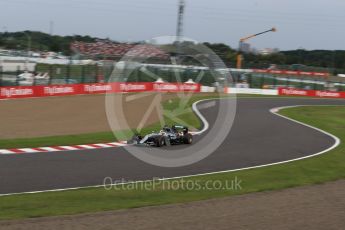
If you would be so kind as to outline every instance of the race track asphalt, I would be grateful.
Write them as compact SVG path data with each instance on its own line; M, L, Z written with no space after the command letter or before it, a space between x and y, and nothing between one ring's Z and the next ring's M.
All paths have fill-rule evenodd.
M88 186L101 185L105 177L110 177L117 180L125 179L126 181L141 180L149 180L153 178L173 177L250 167L298 158L317 153L333 145L335 141L330 137L313 129L306 127L270 113L270 108L294 105L345 105L345 101L337 100L286 98L240 98L237 103L237 111L233 127L223 143L213 154L199 162L188 166L173 168L158 167L145 163L131 155L124 148L114 148L93 150L73 151L16 155L0 155L0 194L27 192ZM211 127L215 120L214 108L206 108L200 111L208 121ZM199 136L193 144L198 144ZM173 146L169 148L182 148L179 146ZM216 106L221 102L217 101Z

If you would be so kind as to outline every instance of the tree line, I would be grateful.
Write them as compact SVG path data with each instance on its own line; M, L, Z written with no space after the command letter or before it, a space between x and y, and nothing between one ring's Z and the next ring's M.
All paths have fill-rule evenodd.
M262 55L253 53L248 53L244 54L244 59L243 68L269 68L271 64L275 64L281 68L288 68L296 70L308 70L308 68L317 69L322 69L337 74L335 73L345 72L345 50L310 50L299 49L295 50L283 51L266 55ZM31 44L31 50L36 51L47 51L60 52L65 55L73 54L70 48L70 44L75 41L86 42L94 42L98 40L98 38L87 36L76 35L70 36L66 36L52 35L35 31L25 31L21 32L6 32L0 33L0 48L6 49L25 50L28 48L28 39L30 36ZM237 50L223 43L210 43L206 42L204 44L215 52L224 62L228 67L236 67L236 58Z

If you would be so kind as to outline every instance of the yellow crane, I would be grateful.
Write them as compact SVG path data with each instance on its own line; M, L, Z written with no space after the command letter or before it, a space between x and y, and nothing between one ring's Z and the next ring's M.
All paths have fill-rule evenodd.
M275 27L274 27L269 30L252 35L245 37L240 39L239 43L239 47L237 57L237 68L240 69L242 68L242 63L243 59L242 54L242 47L244 42L254 37L270 32L275 32L277 31Z

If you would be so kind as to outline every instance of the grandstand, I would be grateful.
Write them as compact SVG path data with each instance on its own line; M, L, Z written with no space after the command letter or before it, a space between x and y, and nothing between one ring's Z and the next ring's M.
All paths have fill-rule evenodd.
M118 43L107 41L101 40L93 43L79 42L75 42L71 43L71 49L81 55L81 56L85 56L94 59L104 58L117 60L121 58L125 55L130 56L142 58L167 59L169 56L162 50L152 45L146 44L140 44L138 45L134 44L122 43Z

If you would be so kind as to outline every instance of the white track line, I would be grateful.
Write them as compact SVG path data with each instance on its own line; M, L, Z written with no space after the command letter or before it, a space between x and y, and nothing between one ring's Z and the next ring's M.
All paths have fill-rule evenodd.
M193 110L197 115L199 117L203 124L203 129L201 131L193 132L193 135L200 135L209 129L209 124L207 120L205 118L200 112L197 107L197 103L198 104L202 102L210 100L215 100L213 99L204 99L206 100L201 100L194 103L193 102L192 108Z
M339 146L341 142L339 138L325 131L307 124L301 122L287 117L280 114L278 114L279 110L287 108L299 107L304 106L321 106L319 105L296 105L294 106L288 106L273 108L269 111L273 114L291 121L315 130L329 136L335 140L335 143L330 147L320 152L310 155L303 157L293 159L284 161L267 164L255 166L236 169L228 170L197 174L183 176L166 178L158 179L157 180L161 181L178 179L194 177L210 175L225 173L240 171L261 168L266 167L288 163L305 159L315 157L330 151L334 149ZM104 187L103 183L102 185L89 186L69 188L48 190L27 192L17 193L4 194L0 194L0 198L2 196L18 195L25 194L33 194L49 192L59 192L63 191L83 189L92 188L99 188ZM203 130L200 131L201 133L206 131L209 126L208 123L198 110L196 105L201 102L211 100L216 100L214 99L204 99L206 100L201 100L194 103L192 107L194 112L198 115L203 122L205 121ZM138 181L125 183L111 184L113 185L107 184L107 186L112 186L129 184L147 182L152 180L144 180ZM219 98L222 99L227 99L225 98Z

